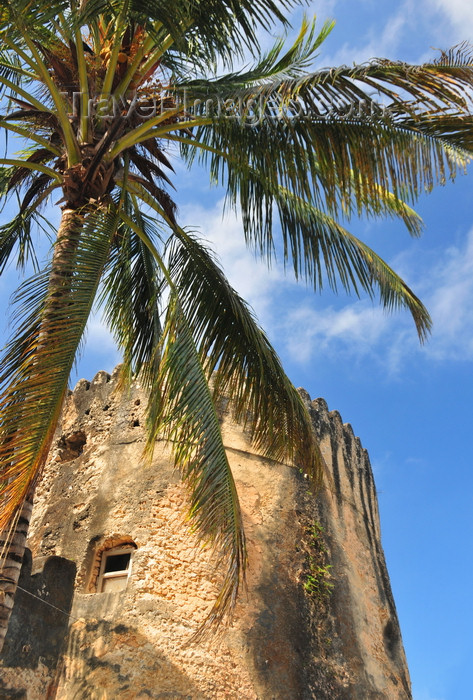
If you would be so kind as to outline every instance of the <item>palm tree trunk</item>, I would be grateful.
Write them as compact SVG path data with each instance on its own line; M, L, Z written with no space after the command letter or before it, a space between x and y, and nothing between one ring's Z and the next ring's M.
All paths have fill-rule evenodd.
M0 654L2 650L13 606L24 554L33 504L33 498L36 484L43 468L54 436L54 430L50 430L49 444L41 450L44 455L35 466L34 472L26 487L23 502L16 509L12 515L9 526L0 534ZM75 209L64 209L55 244L48 286L48 294L39 333L38 352L47 352L49 333L54 317L54 312L68 303L68 296L70 291L71 261L78 246L78 236L73 234L79 219ZM32 372L38 369L40 359L32 359ZM67 384L64 388L64 395L67 388Z

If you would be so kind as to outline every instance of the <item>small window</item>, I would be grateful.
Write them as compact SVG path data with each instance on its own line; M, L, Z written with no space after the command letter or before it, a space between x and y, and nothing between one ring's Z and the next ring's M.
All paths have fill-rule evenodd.
M131 562L133 549L128 548L115 548L103 551L99 576L97 584L97 592L115 592L126 588L131 569Z

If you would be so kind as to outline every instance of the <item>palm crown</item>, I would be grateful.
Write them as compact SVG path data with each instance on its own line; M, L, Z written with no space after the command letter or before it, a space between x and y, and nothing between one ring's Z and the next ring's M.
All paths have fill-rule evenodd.
M267 261L276 253L278 231L285 262L317 289L323 284L378 295L386 308L405 307L411 312L421 339L429 331L430 319L419 299L384 261L337 222L357 214L399 216L413 236L420 232L420 221L409 205L421 192L465 166L472 143L472 120L468 112L472 72L471 58L465 47L441 56L436 62L418 68L379 59L362 66L310 72L309 66L332 24L326 23L318 34L306 20L292 46L279 41L264 55L259 48L258 33L284 18L293 2L209 0L190 3L179 0L0 1L0 80L4 109L0 127L27 140L25 151L0 159L1 196L17 195L18 209L14 219L0 228L0 268L16 255L20 267L35 257L31 233L52 196L62 205L62 217L49 262L18 289L15 333L5 350L2 365L0 527L13 527L26 496L32 492L48 454L74 360L93 304L97 299L124 355L123 379L140 372L150 391L148 411L148 453L159 433L172 441L176 464L190 487L191 513L201 533L215 543L226 565L222 590L209 619L218 621L234 601L246 559L244 537L236 490L223 446L216 407L221 396L230 399L234 416L245 423L257 448L270 457L298 464L317 481L323 466L305 408L248 306L232 288L206 244L179 225L173 191L171 154L191 164L196 157L209 168L211 178L225 186L230 203L241 209L244 238ZM249 53L252 65L237 71L231 65Z

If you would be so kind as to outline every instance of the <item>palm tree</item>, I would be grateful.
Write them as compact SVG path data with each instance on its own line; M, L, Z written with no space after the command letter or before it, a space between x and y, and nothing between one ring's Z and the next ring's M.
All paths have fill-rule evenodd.
M259 34L277 22L284 26L294 0L195 0L0 0L0 84L3 108L2 129L25 140L24 150L0 159L0 194L18 203L14 219L0 227L0 271L14 258L21 269L31 260L37 270L16 291L15 329L1 363L0 524L4 564L0 579L0 624L4 635L21 564L33 494L48 454L70 375L92 307L98 301L124 355L123 382L140 372L149 390L147 455L160 433L174 444L174 460L190 490L191 515L202 536L212 541L225 572L222 588L208 621L218 623L234 603L246 562L245 540L236 490L223 445L216 409L223 396L230 400L234 416L245 424L256 447L268 456L300 465L317 483L324 467L304 405L284 373L279 360L248 306L231 287L206 243L179 225L172 192L172 156L207 165L212 179L226 186L229 203L241 209L243 234L264 260L271 260L278 245L295 274L319 289L324 283L358 293L378 294L385 308L405 307L411 312L421 339L430 331L430 317L418 298L384 261L337 222L356 214L399 217L414 236L422 224L410 206L419 194L465 167L473 133L468 101L473 72L466 46L419 68L381 59L349 68L309 71L317 50L333 26L327 22L318 34L306 20L292 46L280 40L264 55L259 48ZM45 230L43 207L56 198L62 215L47 265L38 266L31 230ZM249 68L234 68L246 55Z

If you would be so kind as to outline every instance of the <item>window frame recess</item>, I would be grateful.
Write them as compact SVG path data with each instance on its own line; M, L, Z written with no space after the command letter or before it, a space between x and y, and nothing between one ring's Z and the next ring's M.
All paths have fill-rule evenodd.
M99 574L97 578L97 593L115 592L125 590L127 587L129 579L131 574L133 553L136 549L131 545L124 545L105 549L102 553ZM126 569L121 569L116 571L106 572L106 562L109 557L122 555L124 554L129 554L129 558ZM124 585L118 589L111 591L104 590L104 583L113 579L119 579L124 581Z

